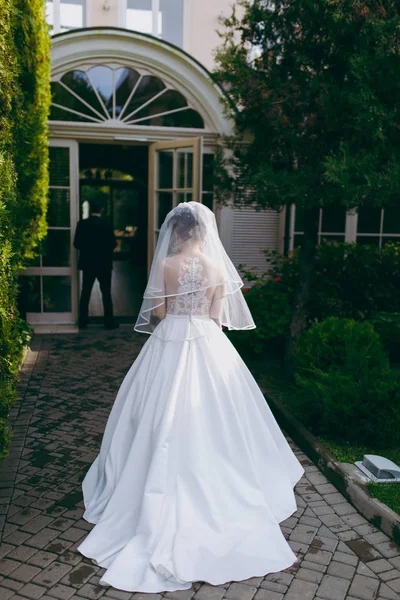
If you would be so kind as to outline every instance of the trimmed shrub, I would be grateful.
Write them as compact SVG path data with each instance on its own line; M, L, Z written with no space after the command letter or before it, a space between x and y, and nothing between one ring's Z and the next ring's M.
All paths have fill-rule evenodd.
M304 423L316 433L337 440L367 444L372 444L376 447L384 445L395 445L400 443L400 412L398 408L400 401L400 372L390 370L388 358L378 335L371 324L348 319L341 319L332 317L321 323L316 323L301 336L296 349L296 382L300 392L293 400L293 407Z
M24 347L29 339L29 333L25 322L20 319L16 305L18 272L25 258L32 256L33 249L44 233L44 209L47 192L47 147L46 142L48 105L50 97L47 91L49 84L49 49L48 32L44 17L44 5L41 0L29 2L0 0L0 227L0 459L6 454L10 435L6 425L10 407L15 399L15 384Z

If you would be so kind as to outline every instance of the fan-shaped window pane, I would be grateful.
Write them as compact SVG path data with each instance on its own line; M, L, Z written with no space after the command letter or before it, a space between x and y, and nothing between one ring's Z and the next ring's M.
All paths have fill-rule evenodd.
M96 66L89 69L88 74L94 86L97 90L107 109L108 113L112 116L113 83L113 73L110 67L99 65L101 66Z
M66 109L56 106L52 105L50 112L50 117L49 117L51 121L62 121L83 122L94 122L89 119L83 116L72 113Z
M124 112L124 118L129 118L130 115L148 101L166 88L165 84L159 79L153 76L146 75L142 77L135 93L129 103Z
M136 121L152 115L157 115L188 106L186 100L182 94L174 90L168 90L145 107L137 112L132 120Z
M53 101L49 119L66 121L100 123L111 118L129 125L200 128L204 128L204 121L197 111L189 107L186 97L176 90L169 89L161 79L152 75L142 74L128 67L111 68L107 65L96 65L86 71L74 70L63 74L60 81L52 82Z
M128 68L121 68L116 71L115 79L116 93L116 100L115 115L116 117L120 116L124 106L128 100L138 81L140 76L138 72Z
M165 115L161 117L153 119L158 122L151 123L153 125L172 127L204 128L204 122L202 118L197 111L192 109L182 110L182 111L170 114Z
M71 71L63 75L60 81L76 94L81 99L82 103L90 106L93 110L88 113L97 118L106 119L107 115L96 94L86 74L82 71ZM70 95L66 89L65 94ZM86 111L80 111L86 114ZM57 102L63 104L65 102Z
M58 82L54 82L51 84L53 100L53 104L51 108L50 119L55 120L63 120L83 122L100 122L101 120L99 116L94 113L91 109L84 104L77 98L71 94Z

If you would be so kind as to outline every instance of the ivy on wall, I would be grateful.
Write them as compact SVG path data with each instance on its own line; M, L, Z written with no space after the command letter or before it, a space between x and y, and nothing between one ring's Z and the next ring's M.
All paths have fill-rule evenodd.
M19 315L16 304L18 289L18 272L28 258L33 256L40 240L46 233L46 208L48 181L47 121L50 103L50 42L45 17L43 0L0 0L0 458L6 453L10 435L6 425L9 410L15 398L15 384L24 347L29 337L26 325Z

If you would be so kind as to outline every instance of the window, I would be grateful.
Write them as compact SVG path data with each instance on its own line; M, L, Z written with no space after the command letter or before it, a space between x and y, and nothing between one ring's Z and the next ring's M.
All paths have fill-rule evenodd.
M172 43L180 47L183 45L183 20L184 0L126 0L126 28L140 32L150 34Z
M204 129L204 122L200 114L190 106L184 95L157 77L146 72L141 73L134 69L117 65L99 64L67 72L59 76L51 83L53 95L50 120L73 121L77 122L98 123L114 120L124 125L131 125L173 127Z
M47 22L50 26L50 33L53 34L64 32L73 29L85 27L86 25L85 13L86 9L86 0L46 0L46 18Z
M400 242L400 209L397 205L393 207L380 208L378 207L360 207L358 211L357 236L357 243L377 245L381 248L387 242Z
M320 209L318 235L318 244L322 241L332 241L345 242L346 218L346 212L344 208L340 208L328 206ZM302 210L292 205L292 213L291 220L292 224L291 241L291 245L290 250L300 245L302 240L304 228L304 216Z

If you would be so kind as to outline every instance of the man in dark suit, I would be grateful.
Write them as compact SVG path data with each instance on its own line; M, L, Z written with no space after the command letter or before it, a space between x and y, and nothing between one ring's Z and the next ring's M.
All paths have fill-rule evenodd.
M87 328L88 320L88 309L92 287L97 277L99 282L102 296L104 311L104 325L106 329L112 329L118 326L113 317L113 309L111 293L112 255L113 251L117 244L111 223L102 217L104 206L102 197L101 193L90 200L91 216L78 222L74 239L74 245L79 251L79 257L78 268L82 270L83 274L82 288L79 309L79 328Z

